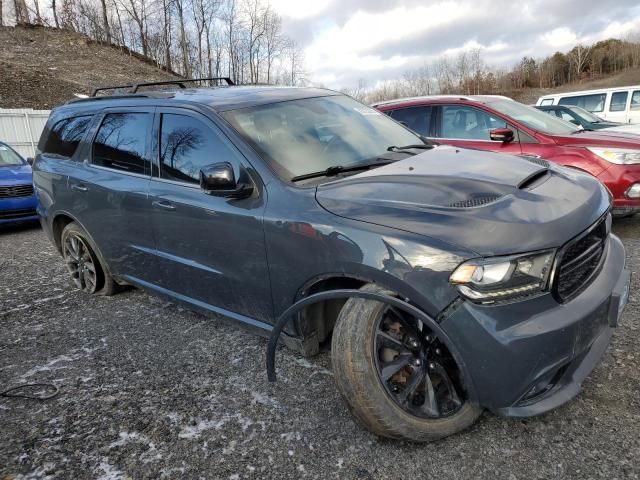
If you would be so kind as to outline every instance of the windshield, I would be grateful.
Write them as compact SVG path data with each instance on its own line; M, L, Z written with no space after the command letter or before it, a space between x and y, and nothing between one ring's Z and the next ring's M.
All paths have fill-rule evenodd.
M21 157L6 145L0 144L0 167L6 166L10 166L23 165L24 162Z
M387 151L388 147L423 143L419 137L385 115L348 97L340 95L294 100L226 112L222 115L274 169L283 179L290 180L295 177L340 166L346 167L374 159Z
M548 114L533 107L527 106L514 101L501 100L499 101L491 102L490 106L499 112L525 125L534 130L553 135L564 135L571 134L581 129L570 123Z
M580 107L567 107L581 118L589 122L594 123L598 123L603 121L601 118L584 109Z

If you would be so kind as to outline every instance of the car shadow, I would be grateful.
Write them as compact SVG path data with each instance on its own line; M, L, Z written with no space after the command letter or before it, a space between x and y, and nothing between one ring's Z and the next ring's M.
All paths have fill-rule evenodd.
M41 229L40 223L37 219L32 221L23 222L12 224L0 224L0 236L5 235L9 235L20 232L32 230Z

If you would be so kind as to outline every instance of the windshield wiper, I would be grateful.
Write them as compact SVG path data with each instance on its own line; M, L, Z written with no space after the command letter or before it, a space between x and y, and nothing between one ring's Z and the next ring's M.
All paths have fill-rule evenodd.
M393 145L388 147L386 151L395 152L414 149L432 149L434 145L422 144L411 144L413 145L397 146Z
M374 162L370 162L358 164L350 166L343 166L339 165L330 167L324 170L295 176L291 178L291 182L327 176L328 177L337 175L341 173L363 170L367 170L373 167L377 167L386 165L393 162L391 161L378 161Z
M595 131L592 129L587 128L583 128L578 130L577 130L571 133L572 134L577 134L591 131Z

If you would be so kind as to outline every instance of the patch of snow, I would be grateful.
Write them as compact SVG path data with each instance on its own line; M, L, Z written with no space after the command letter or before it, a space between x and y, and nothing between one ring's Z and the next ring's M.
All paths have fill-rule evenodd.
M107 458L103 457L98 467L97 468L103 472L95 478L98 480L119 480L125 478L125 474L121 471L109 463Z
M193 425L184 426L181 431L178 435L179 438L186 439L192 439L197 438L205 431L214 429L219 430L228 420L227 418L223 418L218 420L203 420Z
M51 360L44 365L37 366L28 371L19 378L24 380L40 372L47 371L56 370L60 369L67 368L66 366L56 366L60 363L68 362L72 362L77 360L82 357L78 354L72 355L61 355Z

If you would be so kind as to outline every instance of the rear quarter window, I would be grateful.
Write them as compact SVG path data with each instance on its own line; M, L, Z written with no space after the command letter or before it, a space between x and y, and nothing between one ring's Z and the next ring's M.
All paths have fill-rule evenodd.
M92 115L79 116L67 118L59 121L52 127L42 149L43 154L63 158L71 158L74 154L79 144L86 132L92 119Z

